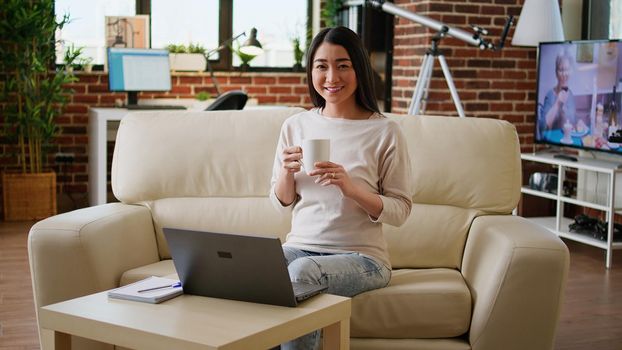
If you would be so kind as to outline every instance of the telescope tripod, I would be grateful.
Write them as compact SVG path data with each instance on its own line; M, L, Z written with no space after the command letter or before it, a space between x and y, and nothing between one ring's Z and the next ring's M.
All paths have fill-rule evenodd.
M460 117L465 117L464 111L446 60L444 55L438 47L441 39L446 35L449 29L447 26L443 26L439 32L433 37L431 47L427 50L422 62L415 88L412 98L408 113L411 115L418 115L420 110L425 111L429 92L429 88L435 59L439 60L444 76L446 82L450 91L451 96L457 111Z

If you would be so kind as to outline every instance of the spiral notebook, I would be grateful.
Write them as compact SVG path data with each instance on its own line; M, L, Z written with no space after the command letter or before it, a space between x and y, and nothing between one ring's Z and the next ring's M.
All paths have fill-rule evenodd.
M109 291L108 292L108 297L112 298L128 300L151 303L159 303L183 294L183 290L178 280L171 279L153 276Z

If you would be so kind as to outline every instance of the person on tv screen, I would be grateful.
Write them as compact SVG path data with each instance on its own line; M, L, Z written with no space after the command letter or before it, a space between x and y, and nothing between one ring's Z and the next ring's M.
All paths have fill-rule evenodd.
M565 132L574 129L576 125L576 113L575 98L569 87L569 82L571 74L573 58L566 53L560 53L556 58L555 63L555 67L557 82L556 86L549 90L545 97L542 109L542 115L544 116L545 130L561 129Z
M284 214L292 213L291 229L283 246L291 281L325 285L328 293L351 297L366 291L385 287L391 279L391 266L383 231L383 223L399 226L409 217L412 205L411 165L405 137L398 124L380 113L375 99L372 71L367 52L357 34L346 27L335 27L323 30L316 35L309 48L306 67L310 96L315 108L291 116L283 123L275 157L270 197L276 208ZM330 139L329 160L307 164L304 158L312 155L312 149L305 149L310 139ZM320 332L316 331L282 345L282 349L318 349Z

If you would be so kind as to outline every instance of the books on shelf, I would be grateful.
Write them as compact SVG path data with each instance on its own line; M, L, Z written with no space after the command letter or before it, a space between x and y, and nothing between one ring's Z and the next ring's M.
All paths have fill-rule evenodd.
M183 291L181 285L178 280L171 279L153 276L109 291L108 292L108 298L114 298L128 300L151 303L159 303L183 294Z

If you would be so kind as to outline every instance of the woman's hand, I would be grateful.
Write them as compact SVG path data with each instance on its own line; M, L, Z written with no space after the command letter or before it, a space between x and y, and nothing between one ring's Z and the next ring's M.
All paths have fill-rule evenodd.
M302 151L301 147L297 146L292 146L284 149L282 153L282 165L284 170L289 174L293 174L299 172L301 169L301 164L300 159L302 159Z
M334 185L339 187L344 196L353 200L375 220L379 217L383 209L383 204L380 195L367 191L354 183L344 168L338 164L330 162L316 162L314 170L309 173L310 176L318 176L315 183L319 183L323 186Z
M311 176L318 176L318 178L314 181L322 186L335 185L339 187L345 197L352 197L355 193L357 189L347 172L341 165L332 162L326 161L324 162L319 162L315 163L315 169L308 174Z

